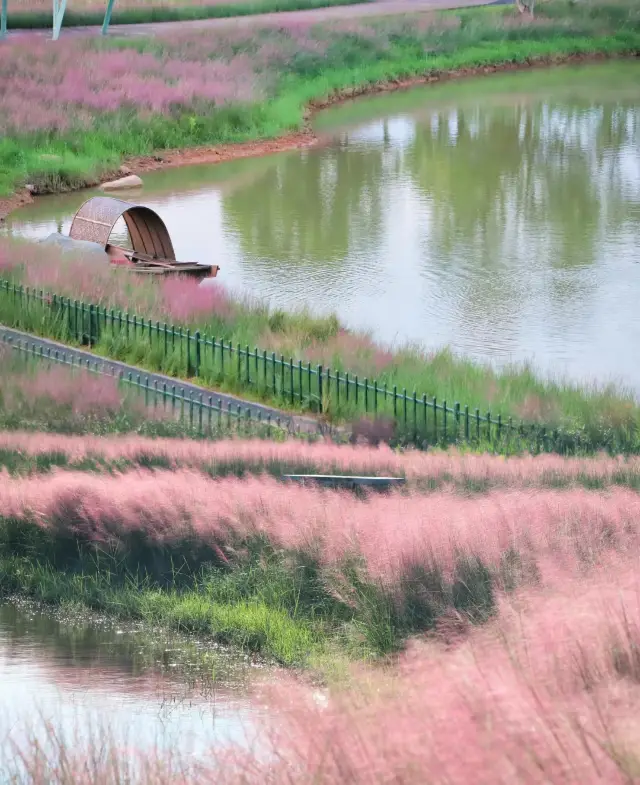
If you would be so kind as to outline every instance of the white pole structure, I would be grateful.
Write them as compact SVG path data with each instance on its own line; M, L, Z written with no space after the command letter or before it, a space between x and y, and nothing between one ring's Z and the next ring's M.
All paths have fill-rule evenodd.
M103 22L102 29L102 36L107 34L111 18L113 7L115 3L115 0L108 0L108 2Z
M52 40L57 41L60 33L60 32L66 7L66 0L53 0L53 29Z
M0 40L6 37L7 29L7 8L8 0L2 0L1 4L0 17Z

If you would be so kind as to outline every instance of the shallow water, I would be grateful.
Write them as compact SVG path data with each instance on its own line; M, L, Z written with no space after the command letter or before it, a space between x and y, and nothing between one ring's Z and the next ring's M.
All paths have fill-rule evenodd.
M640 390L640 365L631 362L640 340L640 116L640 63L620 63L527 72L468 80L355 102L318 115L317 126L324 140L316 149L210 167L200 167L147 174L142 192L128 196L158 210L168 224L179 258L220 263L220 280L241 291L267 298L278 308L306 306L322 312L334 310L349 326L370 330L381 342L416 342L428 349L447 345L473 358L501 363L530 360L547 373L579 379L618 379ZM58 229L68 230L72 215L88 194L43 199L13 215L8 229L19 236L40 237Z
M96 738L105 733L119 746L144 752L157 749L177 752L185 759L234 743L245 745L259 741L260 710L250 704L245 694L249 665L241 656L209 648L210 656L202 658L197 646L158 631L151 640L146 633L96 620L55 618L26 606L0 603L0 758L12 758L14 748L25 749L31 736L37 738L46 748L49 741L46 725L74 744Z

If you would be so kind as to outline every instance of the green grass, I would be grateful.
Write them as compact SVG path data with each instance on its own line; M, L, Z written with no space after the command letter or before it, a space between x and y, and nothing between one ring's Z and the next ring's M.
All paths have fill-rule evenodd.
M117 585L109 574L68 574L41 563L36 563L8 555L0 560L0 594L5 597L21 596L56 607L74 603L76 607L103 612L121 620L141 620L151 625L157 624L181 633L189 633L204 637L214 637L217 641L271 657L284 664L302 664L319 649L321 633L305 620L297 620L281 609L267 605L258 598L225 603L216 602L203 591L163 589L130 579L124 584Z
M56 606L74 602L92 611L105 612L120 619L141 620L180 632L205 636L268 656L286 665L307 665L330 649L356 659L384 656L401 648L409 635L430 630L442 612L453 608L474 622L484 622L494 611L494 580L502 580L475 558L461 558L453 576L446 580L436 565L409 565L398 586L387 587L370 578L357 558L346 559L340 566L325 570L315 557L311 546L305 551L286 551L260 538L233 542L232 532L227 533L230 560L222 562L214 548L185 539L166 546L136 534L123 535L118 545L87 541L67 528L64 522L53 521L47 531L27 520L0 518L0 597L19 596Z
M116 3L111 19L111 24L141 24L174 21L187 21L253 15L267 13L310 9L372 2L372 0L253 0L255 1L213 5L197 4L193 5L157 6L151 2L146 6L119 9ZM21 11L17 13L9 11L7 23L8 29L38 29L52 27L52 15L41 11ZM63 27L102 25L104 17L104 8L96 10L67 10L63 22Z

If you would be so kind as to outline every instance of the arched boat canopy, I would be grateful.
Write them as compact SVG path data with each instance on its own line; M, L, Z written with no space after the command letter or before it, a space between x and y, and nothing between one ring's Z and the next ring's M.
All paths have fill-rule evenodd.
M141 254L170 261L176 261L174 249L167 229L161 218L149 208L109 197L97 196L89 199L81 206L74 217L69 236L73 239L100 243L106 251L113 228L120 216L124 217L134 251Z

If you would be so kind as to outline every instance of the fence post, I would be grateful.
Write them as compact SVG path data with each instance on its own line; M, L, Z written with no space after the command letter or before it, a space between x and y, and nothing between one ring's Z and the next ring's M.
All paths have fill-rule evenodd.
M294 370L293 359L294 358L290 357L289 365L290 379L290 405L293 406L294 404Z
M90 348L93 344L93 333L94 311L94 307L91 303L89 306L89 327L88 332L89 344Z
M195 343L195 376L199 377L200 373L201 355L201 343L200 332L196 331L194 335Z
M456 442L459 440L460 420L460 402L455 402L454 410L455 410L456 434L455 438Z
M319 410L321 414L323 410L323 383L322 374L323 372L322 365L318 365L316 370L317 374L318 388Z
M443 401L443 443L446 443L447 437L447 402L445 398Z
M437 398L433 397L432 403L433 409L433 415L434 437L434 442L436 445L438 441L437 426Z
M413 423L414 427L413 438L413 442L417 441L417 396L416 389L414 388L412 401L413 403Z

